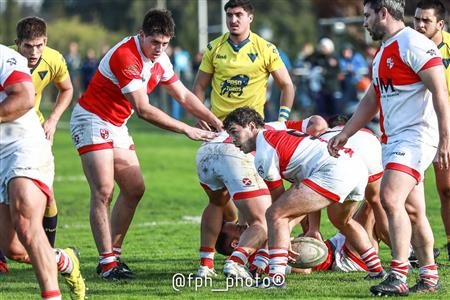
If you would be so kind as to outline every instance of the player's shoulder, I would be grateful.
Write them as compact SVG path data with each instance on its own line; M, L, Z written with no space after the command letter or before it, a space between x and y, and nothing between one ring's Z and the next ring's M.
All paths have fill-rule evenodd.
M447 46L446 47L450 49L450 33L445 31L442 31L443 40L443 44Z
M57 65L64 64L65 62L65 60L62 54L58 51L48 46L46 46L43 51L42 56L43 60L44 60L51 65Z
M415 30L409 27L405 27L400 34L399 34L397 39L399 43L400 47L402 47L406 50L409 49L410 51L412 46L420 48L424 48L435 47L437 46L429 39L423 34L422 34Z
M0 63L3 65L8 65L12 67L19 65L23 65L27 66L27 61L25 57L24 57L18 52L14 49L10 47L0 44Z
M212 52L216 51L219 48L227 42L229 35L229 33L225 33L209 42L206 47L206 50Z
M253 45L259 49L260 51L264 52L267 50L274 52L277 52L277 48L276 48L275 44L272 43L266 40L257 34L253 32L250 32L250 37L249 37Z

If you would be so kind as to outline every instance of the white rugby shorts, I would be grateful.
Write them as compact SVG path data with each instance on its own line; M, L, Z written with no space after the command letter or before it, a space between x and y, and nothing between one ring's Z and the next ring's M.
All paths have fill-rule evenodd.
M251 154L245 154L231 143L205 143L198 149L196 157L196 162L197 174L201 184L204 189L215 191L226 187L231 196L235 200L240 200L265 195L271 195L265 182L258 174L254 165L254 156Z
M347 200L356 201L360 201L364 200L364 193L368 181L367 168L360 158L356 153L352 153L351 157L347 154L343 154L338 158L329 159L329 162L325 164L301 182L306 185L329 200L342 203Z
M8 194L8 185L11 179L18 177L25 177L30 179L43 191L49 201L53 197L52 190L54 175L54 160L51 151L51 142L45 138L42 131L42 135L24 138L6 146L4 144L0 149L0 203L9 205L10 201Z
M73 109L70 123L72 139L73 142L80 155L88 152L106 149L119 148L134 150L134 143L128 132L128 129L125 123L119 127L112 124L102 119L95 114L86 110L78 104Z
M385 170L397 170L408 174L415 178L418 183L422 181L424 177L424 173L428 167L429 167L436 155L437 148L421 142L413 141L400 140L398 141L390 142L382 145L383 166Z

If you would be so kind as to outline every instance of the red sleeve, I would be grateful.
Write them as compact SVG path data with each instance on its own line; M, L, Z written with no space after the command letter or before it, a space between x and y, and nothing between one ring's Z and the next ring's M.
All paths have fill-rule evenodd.
M300 131L302 131L302 128L303 120L299 120L295 121L291 120L292 121L286 121L285 124L288 129L294 129Z
M32 79L30 74L19 71L13 71L6 80L4 84L4 87L6 87L9 85L18 83L23 82L32 82Z
M137 79L141 80L141 75L143 67L142 63L133 53L124 51L116 51L112 56L109 63L110 65L110 69L117 79L121 89L129 84L132 80Z

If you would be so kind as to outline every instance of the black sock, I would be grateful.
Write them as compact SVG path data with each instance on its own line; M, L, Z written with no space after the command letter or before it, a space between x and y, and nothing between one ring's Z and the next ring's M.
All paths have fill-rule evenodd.
M54 247L55 243L56 236L57 220L57 215L58 217L57 213L55 216L49 217L44 216L43 221L43 225L45 232L46 235L51 246Z

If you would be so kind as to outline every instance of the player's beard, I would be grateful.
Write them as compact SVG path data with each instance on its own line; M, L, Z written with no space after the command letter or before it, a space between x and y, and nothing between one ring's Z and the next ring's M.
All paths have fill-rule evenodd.
M374 26L372 30L368 29L367 29L373 40L373 41L377 41L382 40L385 34L381 29L376 26Z

